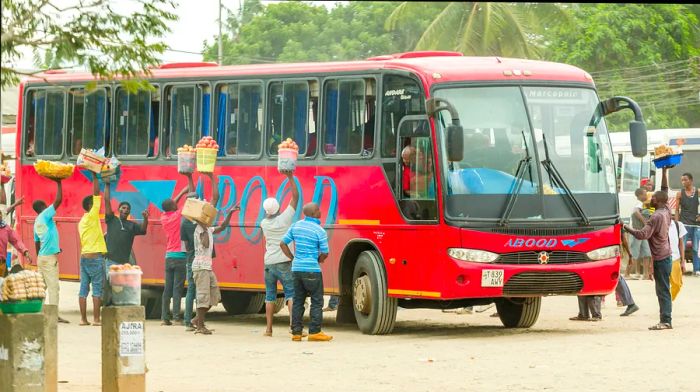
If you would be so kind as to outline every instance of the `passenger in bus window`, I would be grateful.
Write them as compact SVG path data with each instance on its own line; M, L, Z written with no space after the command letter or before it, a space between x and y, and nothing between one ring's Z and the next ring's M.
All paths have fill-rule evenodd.
M181 301L186 275L186 271L187 255L184 243L180 237L180 228L182 215L177 205L184 195L193 192L195 188L193 182L192 173L181 173L186 176L188 185L182 189L173 200L169 198L163 201L161 205L163 212L161 216L161 224L166 236L165 268L164 275L165 285L162 297L161 325L172 325L174 321L177 325L182 324L182 320L180 317ZM171 297L173 302L172 313L170 311L170 305Z
M414 146L408 145L404 147L401 153L402 165L402 191L405 197L410 197L411 188L411 184L415 179L415 171L416 149Z

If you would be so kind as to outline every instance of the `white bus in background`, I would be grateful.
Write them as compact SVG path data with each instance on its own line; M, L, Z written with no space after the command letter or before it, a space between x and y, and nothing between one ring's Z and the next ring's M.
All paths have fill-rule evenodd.
M684 139L685 143L682 147L683 155L681 163L669 170L669 198L672 202L673 211L675 208L674 195L681 189L680 178L683 172L690 172L696 178L696 184L700 184L700 128L687 128L685 129L671 129L647 130L647 137L648 154L642 158L635 158L632 154L628 132L614 132L610 134L613 151L616 162L618 183L618 195L620 210L620 215L625 222L629 222L630 213L637 201L634 194L635 190L640 187L642 180L646 178L652 181L656 191L661 188L661 170L656 168L653 162L654 156L654 148L662 144L676 146L679 139Z

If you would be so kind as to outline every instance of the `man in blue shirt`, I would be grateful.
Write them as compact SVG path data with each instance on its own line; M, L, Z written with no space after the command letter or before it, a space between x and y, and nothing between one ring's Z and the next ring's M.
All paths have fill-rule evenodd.
M294 282L294 294L292 312L292 341L301 341L302 337L304 305L307 296L311 297L310 315L311 319L308 338L309 341L329 341L333 337L322 333L321 328L323 313L323 283L320 265L328 256L329 249L327 236L325 231L320 224L321 211L318 205L314 203L307 203L303 208L305 219L294 223L283 238L280 244L282 251L288 259L292 260L292 271ZM295 254L293 254L288 246L291 242L295 243Z
M59 244L59 237L57 227L54 220L56 210L62 202L62 184L60 179L56 179L57 189L56 197L53 203L49 206L42 200L38 200L34 201L32 206L34 210L38 215L35 221L33 229L36 250L38 255L37 260L38 269L44 277L48 292L48 299L45 303L58 306L59 302L59 286L58 255L61 251ZM59 316L58 321L64 323L69 322Z

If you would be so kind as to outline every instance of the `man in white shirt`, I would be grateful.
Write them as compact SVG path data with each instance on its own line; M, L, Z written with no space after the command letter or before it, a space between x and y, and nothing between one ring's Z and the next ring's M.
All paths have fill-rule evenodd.
M284 236L292 225L299 200L299 192L293 172L283 172L288 180L292 195L290 203L281 214L279 202L274 198L268 198L262 204L267 216L260 223L265 239L264 274L266 293L265 305L266 315L266 327L265 336L272 336L272 326L274 306L277 296L277 286L278 280L282 285L286 303L289 310L291 324L292 305L294 293L294 283L291 268L291 261L282 251L279 244Z

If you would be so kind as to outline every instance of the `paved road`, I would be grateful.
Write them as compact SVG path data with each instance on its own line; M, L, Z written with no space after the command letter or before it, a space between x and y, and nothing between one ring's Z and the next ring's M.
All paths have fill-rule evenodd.
M700 365L700 278L687 277L682 292L674 304L674 331L648 331L647 327L659 321L653 282L636 280L628 283L641 310L629 318L621 318L613 295L608 296L603 311L603 321L597 323L568 321L577 312L576 297L552 297L544 299L540 318L533 328L525 330L505 330L498 319L489 317L493 309L473 314L444 313L436 310L399 310L395 332L389 336L366 336L349 326L335 324L332 313L326 313L324 330L336 337L331 343L291 342L286 327L288 320L285 309L275 317L275 336L263 337L264 317L256 316L228 317L220 306L215 309L208 326L216 330L210 337L184 332L184 327L161 327L158 321L148 321L146 327L147 391L435 391L700 391L700 383L694 373ZM61 313L71 324L59 324L59 391L100 391L100 328L78 326L77 283L61 282Z

